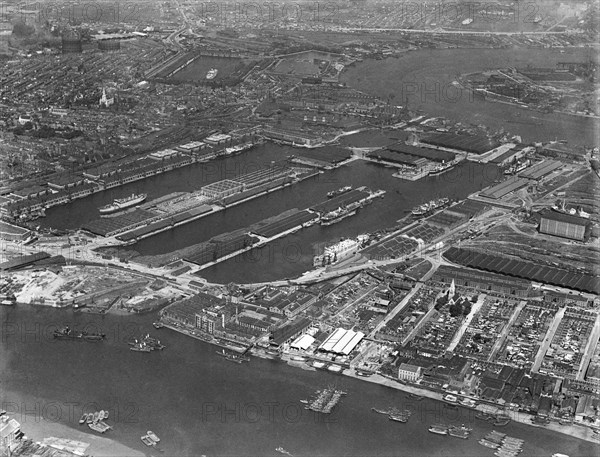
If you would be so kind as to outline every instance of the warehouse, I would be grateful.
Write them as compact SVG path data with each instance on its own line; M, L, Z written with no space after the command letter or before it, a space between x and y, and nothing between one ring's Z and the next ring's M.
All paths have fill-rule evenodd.
M338 328L323 342L319 348L320 351L344 355L349 355L360 342L361 342L365 335L361 332L355 332L351 330L346 330L342 328Z
M540 233L552 235L579 241L582 241L589 236L590 224L589 220L578 216L558 212L556 211L548 210L541 213L541 217L539 229Z

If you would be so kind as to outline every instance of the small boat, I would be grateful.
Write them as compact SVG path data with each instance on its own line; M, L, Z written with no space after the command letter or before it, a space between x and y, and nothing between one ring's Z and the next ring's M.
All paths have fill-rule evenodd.
M279 447L275 449L278 452L282 454L287 455L291 457L292 457L292 454L284 449L283 447Z
M160 329L164 327L164 326L165 325L160 322L155 322L152 324L156 329Z
M106 410L104 412L104 420L107 420L109 417L109 412L110 411Z
M85 423L87 419L88 415L84 413L81 417L79 421L80 426L81 425Z
M305 399L301 399L300 402L304 404L308 404L309 402L309 401Z
M146 436L156 443L160 442L160 438L153 432L151 431L147 431L147 435Z
M499 444L489 441L484 438L483 437L480 441L479 439L479 444L492 449L497 449L499 446Z
M389 414L388 416L389 420L395 421L399 422L404 423L408 422L408 416L403 414Z
M99 417L98 415L99 420L104 420L105 418L105 411L103 410L102 409L99 413Z
M93 412L93 421L94 423L98 422L99 418L99 412L95 412L94 414Z
M93 413L89 413L88 415L87 413L87 417L86 422L87 424L91 424L93 421L94 417Z

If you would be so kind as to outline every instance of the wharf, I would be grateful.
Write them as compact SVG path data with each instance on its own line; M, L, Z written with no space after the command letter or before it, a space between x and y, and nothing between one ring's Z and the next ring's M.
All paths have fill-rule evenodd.
M319 175L320 171L309 171L298 176L294 179L290 177L282 177L272 182L260 185L248 191L244 191L225 198L211 205L205 204L195 208L191 208L181 213L151 216L153 212L145 210L149 215L145 221L139 222L135 226L128 229L121 229L116 239L126 244L132 244L138 241L213 214L226 208L238 205L290 186L296 183ZM169 199L163 197L144 205L149 209ZM174 198L181 199L186 195L179 195ZM190 198L194 198L194 194L189 194ZM108 219L100 219L105 222Z
M396 178L411 181L416 181L426 177L429 176L430 171L429 170L423 171L419 173L410 173L406 172L406 173L401 170L396 171L392 176Z

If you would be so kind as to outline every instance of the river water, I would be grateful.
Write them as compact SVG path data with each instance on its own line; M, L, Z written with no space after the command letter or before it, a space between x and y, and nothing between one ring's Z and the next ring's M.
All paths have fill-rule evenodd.
M242 365L231 363L215 354L215 347L166 329L156 331L150 326L154 316L97 316L19 304L16 308L0 307L2 334L0 345L1 375L0 405L21 422L25 432L30 421L54 421L84 430L77 422L83 410L109 409L109 423L115 428L106 435L142 452L147 450L138 438L151 429L160 437L165 456L197 456L278 455L274 449L281 446L296 456L492 456L493 452L477 444L477 440L494 427L478 420L466 409L451 410L434 401L411 402L399 391L338 375L294 368L279 362L257 359ZM560 451L572 456L596 455L594 444L512 422L501 431L527 440L523 456L548 456ZM333 383L348 392L332 415L325 416L306 411L298 401ZM101 330L107 334L107 341L100 343L57 341L51 337L53 329L67 324L91 331ZM471 438L466 440L430 434L426 429L435 422L468 424L474 428ZM127 341L146 332L160 338L167 347L163 352L139 353L129 351ZM371 412L371 407L386 408L391 406L414 409L414 413L406 425L390 421L384 416Z

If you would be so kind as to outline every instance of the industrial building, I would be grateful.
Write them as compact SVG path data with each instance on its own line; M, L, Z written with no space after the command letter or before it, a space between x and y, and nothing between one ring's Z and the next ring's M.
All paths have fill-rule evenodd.
M346 356L350 354L359 343L361 342L365 335L361 332L356 332L352 330L346 330L342 328L337 328L319 347L320 351L333 353Z
M13 241L21 241L25 240L29 236L31 232L27 229L4 222L0 221L0 239L4 240Z
M579 241L583 241L588 236L591 225L588 219L573 215L562 213L557 211L547 210L541 214L539 230L542 233L561 237Z

